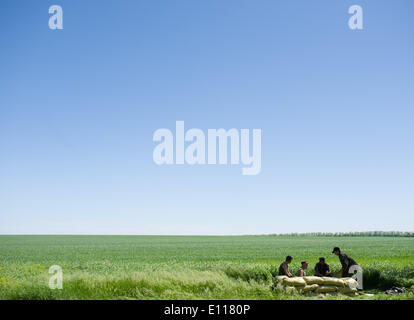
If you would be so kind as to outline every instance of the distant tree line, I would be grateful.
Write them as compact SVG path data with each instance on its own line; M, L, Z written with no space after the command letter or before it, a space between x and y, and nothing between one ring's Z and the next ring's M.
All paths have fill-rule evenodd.
M335 237L414 237L414 232L389 231L367 231L363 232L338 232L334 233L318 232L300 233L278 234L270 234L276 236L302 236Z

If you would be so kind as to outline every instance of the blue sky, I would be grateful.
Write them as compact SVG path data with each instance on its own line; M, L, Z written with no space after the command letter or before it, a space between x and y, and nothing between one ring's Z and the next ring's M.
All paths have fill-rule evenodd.
M73 0L34 1L8 0L0 3L0 234L253 234L315 231L414 230L414 131L413 127L414 75L414 2L407 0L390 1L340 0L335 1L201 0L79 1ZM174 129L176 120L184 120L186 128L237 128L262 129L262 170L258 176L242 176L240 166L220 165L188 166L157 166L152 159L154 131L160 128ZM354 4L362 6L364 13L364 30L353 31L348 28L348 7ZM54 3L63 7L63 30L50 30L48 7Z

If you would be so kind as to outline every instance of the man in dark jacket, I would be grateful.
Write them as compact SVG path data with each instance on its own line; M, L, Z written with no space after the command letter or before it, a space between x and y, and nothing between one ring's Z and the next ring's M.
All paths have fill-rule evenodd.
M320 276L318 277L327 276L331 276L331 270L329 266L325 261L325 258L320 256L319 261L315 266L315 276Z
M358 265L356 261L344 253L342 253L339 247L335 247L332 252L333 253L339 257L340 262L342 266L342 268L340 271L342 275L342 277L350 277L354 274L349 273L349 270L351 266Z

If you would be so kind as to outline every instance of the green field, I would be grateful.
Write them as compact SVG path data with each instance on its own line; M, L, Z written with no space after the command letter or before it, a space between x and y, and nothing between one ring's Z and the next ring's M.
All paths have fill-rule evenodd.
M414 237L320 237L298 236L108 236L0 236L0 299L321 299L321 296L306 297L288 294L272 289L273 280L279 265L288 254L294 257L291 269L296 272L301 260L310 260L310 272L320 256L325 256L334 271L341 269L338 258L331 253L333 246L339 246L362 266L364 273L364 291L375 295L360 295L352 299L414 299ZM63 290L51 290L48 285L50 275L48 271L51 265L60 265L63 270ZM386 295L381 292L393 286L405 286L409 293L394 296ZM322 296L331 299L351 299L345 296Z

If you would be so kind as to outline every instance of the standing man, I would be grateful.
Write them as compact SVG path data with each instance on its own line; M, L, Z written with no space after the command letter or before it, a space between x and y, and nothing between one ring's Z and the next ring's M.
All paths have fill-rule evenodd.
M325 261L325 259L324 257L320 257L318 263L316 263L315 268L315 276L323 277L324 276L331 276L331 270L329 266Z
M289 268L288 265L292 262L293 258L291 256L287 256L285 262L282 263L279 267L279 276L284 276L293 277L293 275L289 272Z
M350 267L354 265L358 265L356 261L344 253L342 253L339 247L335 247L332 252L333 253L338 256L342 266L342 269L340 270L342 277L350 277L354 274L350 274L349 271Z
M301 267L298 271L298 275L299 277L303 277L306 276L306 272L305 271L308 267L309 263L306 261L302 261L301 263Z

